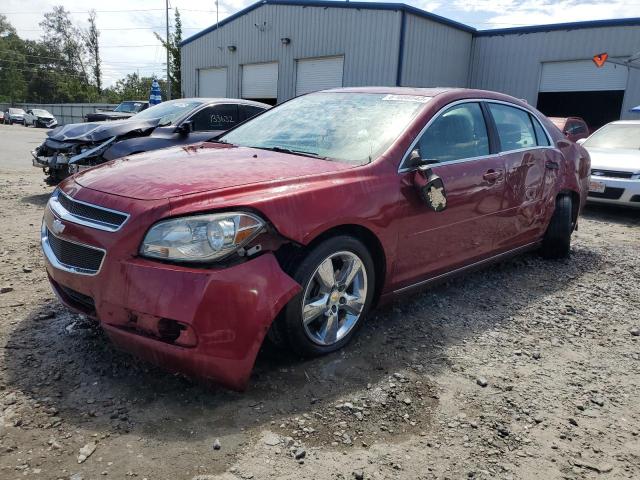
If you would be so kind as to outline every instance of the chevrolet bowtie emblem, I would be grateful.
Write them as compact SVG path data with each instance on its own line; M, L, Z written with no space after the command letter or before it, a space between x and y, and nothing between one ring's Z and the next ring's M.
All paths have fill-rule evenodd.
M59 220L60 219L55 219L52 224L51 228L52 232L56 234L60 234L64 231L65 227L64 223Z

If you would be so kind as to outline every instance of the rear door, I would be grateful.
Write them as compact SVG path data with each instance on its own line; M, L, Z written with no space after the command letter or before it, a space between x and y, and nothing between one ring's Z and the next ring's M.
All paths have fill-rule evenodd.
M498 147L506 168L505 185L504 210L498 221L499 233L497 247L498 251L504 251L531 243L539 239L544 232L548 221L547 215L549 207L548 197L552 194L559 166L559 153L551 145L548 135L536 117L527 110L512 104L493 102L486 102L487 109L491 114L491 119L494 123L498 139Z
M400 168L402 190L407 202L406 213L403 217L400 232L398 261L396 267L395 283L401 288L478 260L491 255L494 250L500 215L503 209L503 198L505 182L505 169L503 157L493 153L493 146L490 141L484 112L478 101L463 101L450 106L436 116L426 127L406 156ZM415 148L422 161L429 161L433 172L443 180L446 200L446 209L436 213L420 200L412 180L415 174L415 165L411 165L409 158Z
M193 122L193 130L189 135L189 143L200 141L205 141L220 133L230 129L239 123L239 112L237 104L217 104L204 108L195 114L190 118Z

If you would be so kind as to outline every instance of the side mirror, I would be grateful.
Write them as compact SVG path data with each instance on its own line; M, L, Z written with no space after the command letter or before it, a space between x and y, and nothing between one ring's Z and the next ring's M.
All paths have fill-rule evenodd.
M187 135L194 131L194 125L192 120L186 120L176 127L176 133L178 133L182 135Z
M446 209L447 203L446 193L443 181L440 177L434 174L432 170L428 165L424 164L419 166L415 172L413 182L422 201L430 208L436 212L440 212Z
M406 166L410 168L414 168L431 164L439 162L437 160L427 159L423 159L418 148L414 148L410 153L407 162Z

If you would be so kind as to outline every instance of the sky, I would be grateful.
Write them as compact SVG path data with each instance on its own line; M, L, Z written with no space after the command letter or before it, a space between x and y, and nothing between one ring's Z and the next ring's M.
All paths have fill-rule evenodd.
M164 76L165 51L152 32L157 32L164 37L165 27L164 0L27 0L1 0L0 13L5 14L23 38L38 39L41 34L39 24L45 12L49 11L56 5L62 5L72 13L72 17L79 26L85 26L89 8L97 10L97 25L101 32L100 43L103 62L103 82L107 87L126 74L137 71L144 76ZM404 0L408 4L480 29L617 18L640 17L640 0L478 0L472 1ZM170 0L170 7L180 9L183 26L183 39L217 22L215 0ZM221 20L251 4L255 0L220 0L219 5L219 16Z

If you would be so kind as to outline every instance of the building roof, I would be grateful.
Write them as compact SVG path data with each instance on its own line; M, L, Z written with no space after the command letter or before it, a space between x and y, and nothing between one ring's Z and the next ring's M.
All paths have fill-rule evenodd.
M189 37L180 43L182 47L205 35L264 5L286 5L306 7L321 7L397 11L402 11L470 33L476 36L486 36L512 34L521 34L551 31L590 28L640 25L640 18L633 18L591 21L565 23L494 29L478 30L470 26L424 10L402 3L395 3L359 1L310 0L261 0L211 26Z
M562 23L539 25L483 30L476 31L475 36L489 36L511 34L523 34L543 32L580 29L608 27L629 26L640 26L640 17L633 18L612 19L600 20Z

